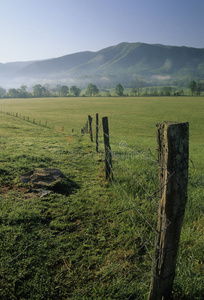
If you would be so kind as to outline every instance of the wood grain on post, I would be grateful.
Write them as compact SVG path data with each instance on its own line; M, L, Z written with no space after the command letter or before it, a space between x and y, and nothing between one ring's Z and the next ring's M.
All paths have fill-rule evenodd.
M113 178L112 167L112 157L110 145L109 140L109 132L108 121L108 117L104 117L102 118L103 128L104 139L105 157L105 165L106 179L111 179Z
M93 142L93 138L92 129L92 118L89 114L88 116L89 126L89 130L91 142Z
M158 216L157 236L155 242L155 250L152 268L152 276L149 296L149 300L171 299L173 283L175 276L175 272L179 242L182 225L187 199L188 170L189 150L189 123L184 123L165 122L157 125L158 150L159 168L159 196L160 200Z

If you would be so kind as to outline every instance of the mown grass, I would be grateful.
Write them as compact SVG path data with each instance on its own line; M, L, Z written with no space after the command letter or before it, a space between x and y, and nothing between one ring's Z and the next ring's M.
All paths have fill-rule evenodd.
M154 230L157 220L157 197L150 201L148 196L157 190L158 184L156 157L156 141L155 124L167 120L182 122L187 120L190 124L190 142L189 187L188 200L181 237L174 289L174 299L203 299L203 293L203 160L204 149L203 116L204 99L194 97L166 98L60 98L0 100L0 110L21 114L21 118L0 113L0 194L1 202L0 229L2 252L1 259L0 296L4 299L147 299L150 279L151 261L154 242ZM69 195L56 193L40 198L29 193L29 188L19 183L19 176L27 171L47 167L59 168L71 182ZM109 116L110 140L112 149L117 159L113 160L114 182L109 184L104 178L102 133L100 129L100 154L95 154L95 145L91 143L89 137L80 135L80 130L86 122L88 114L94 116L97 111L100 116ZM146 221L130 208L134 205L138 206ZM47 127L38 126L40 120L43 125L47 121ZM30 122L23 120L23 116L28 116ZM33 125L32 118L38 123ZM143 244L149 240L146 248ZM141 185L136 182L133 176L139 181Z

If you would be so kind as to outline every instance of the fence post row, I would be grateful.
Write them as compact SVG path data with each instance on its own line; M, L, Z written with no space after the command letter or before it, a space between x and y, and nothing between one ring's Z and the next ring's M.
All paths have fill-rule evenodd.
M98 154L98 139L99 125L99 117L97 112L96 115L96 151Z
M102 118L103 128L104 141L105 153L105 165L106 179L111 179L113 178L112 167L112 157L111 150L109 142L109 132L108 121L108 117L104 117Z
M89 114L88 116L89 126L89 130L91 142L93 142L93 138L92 129L92 118Z
M188 170L189 150L189 123L181 123L165 122L157 125L158 148L159 168L159 196L160 200L158 217L157 234L155 242L155 250L152 268L152 275L149 296L148 300L166 300L171 298L172 288L175 275L176 262L181 230L187 199Z

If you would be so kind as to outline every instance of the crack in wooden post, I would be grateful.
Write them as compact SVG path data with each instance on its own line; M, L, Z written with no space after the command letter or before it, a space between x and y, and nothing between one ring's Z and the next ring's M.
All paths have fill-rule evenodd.
M159 164L159 184L160 188L159 195L160 200L158 216L157 236L155 242L155 250L152 268L152 276L149 296L148 300L166 300L171 299L173 283L175 276L175 272L179 242L182 225L187 199L188 172L189 150L189 124L186 123L165 122L157 125L158 152Z

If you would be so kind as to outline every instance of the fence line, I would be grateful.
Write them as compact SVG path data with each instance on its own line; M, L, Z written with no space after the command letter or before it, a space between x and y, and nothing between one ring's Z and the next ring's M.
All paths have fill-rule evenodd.
M158 264L160 257L153 258L149 249L148 250L148 246L152 240L164 233L165 233L169 226L171 225L174 218L170 221L162 212L153 211L158 214L156 215L161 219L165 220L165 226L159 230L155 228L155 223L153 226L145 216L145 212L140 211L140 210L122 186L115 170L113 166L108 161L108 165L114 177L110 176L110 181L123 205L125 208L121 212L121 210L110 217L100 218L96 220L89 222L84 223L76 224L72 226L68 229L54 235L46 237L34 242L27 246L24 250L11 260L8 262L4 263L1 267L8 265L17 260L32 246L40 244L42 240L48 239L55 238L67 232L71 232L79 227L83 225L85 226L91 223L97 223L102 220L107 220L115 217L123 213L128 213L129 218L132 223L134 230L135 238L134 236L133 242L136 238L140 238L143 244L130 256L119 263L106 274L99 279L91 285L78 293L74 298L75 298L82 294L106 278L111 274L120 268L125 262L130 261L133 257L137 256L137 259L143 258L143 255L138 255L138 253L142 248L146 249L152 262L151 268L156 266ZM137 200L143 200L142 204L150 200L150 205L153 201L156 206L157 210L160 205L153 199L157 194L163 192L169 185L171 180L174 175L176 170L181 170L186 167L184 164L187 161L182 161L173 168L172 167L171 172L168 171L166 161L161 167L158 161L150 158L130 148L126 147L125 148L138 155L142 158L157 164L157 165L161 171L167 171L167 181L151 194L147 190L134 174L133 175L109 147L105 150L105 159L110 154L122 169L133 179L136 184L140 186L147 196L146 200L138 198ZM142 220L151 231L154 235L145 241L144 241L142 236L144 229L143 227L141 232L139 231L134 220L134 217L131 216L130 211L132 211L138 215ZM163 251L163 256L171 252L172 248L167 248L163 250L158 243L157 248L158 251ZM175 218L183 217L184 211L180 211L180 215L175 216ZM143 278L150 273L150 270L144 274ZM103 133L108 139L110 138L109 134ZM131 298L135 291L127 298L127 300ZM136 291L140 283L138 283L135 289ZM97 127L100 129L102 124ZM159 155L163 153L158 151ZM160 277L154 275L157 279ZM130 207L125 203L128 202L128 203ZM47 128L47 122L46 125Z
M0 113L11 116L15 117L27 122L32 123L39 126L50 129L57 130L58 132L58 130L62 132L64 131L64 126L60 126L56 125L48 126L48 121L45 120L43 125L43 123L40 119L38 122L35 118L31 119L30 118L29 116L25 116L18 113L14 113L8 112L0 111ZM73 134L73 130L72 128L72 132Z
M157 138L158 152L159 162L151 159L150 160L157 163L159 166L159 173L160 179L158 191L153 193L154 196L158 192L161 200L159 206L158 222L157 231L155 242L155 249L154 262L152 266L152 277L149 296L149 300L159 300L163 299L168 300L171 294L175 272L176 261L181 229L185 210L186 202L188 171L188 163L189 159L188 154L188 129L189 125L186 123L165 122L162 124L157 124L158 131ZM113 179L112 157L114 157L114 154L111 150L109 143L109 129L103 124L103 129L105 152L105 161L106 179L109 179L115 187ZM168 211L167 207L171 205L171 197L173 201L172 214L171 216ZM152 198L145 188L141 185L142 189L147 193L148 198ZM173 258L167 254L173 250ZM103 119L103 123L108 123L107 117ZM174 246L167 248L168 243L166 240ZM176 202L172 195L169 199L169 194L175 195ZM177 244L174 243L174 236L176 236ZM135 224L131 216L130 218L135 228ZM169 257L169 260L164 258L164 254ZM165 244L160 249L159 245L163 243ZM184 205L184 209L181 209L180 205ZM184 157L183 162L181 158L182 154ZM114 173L114 178L119 182ZM138 185L138 180L131 174L136 180ZM165 197L166 201L164 201L162 197ZM168 220L166 216L169 216L170 220ZM179 186L184 185L183 189ZM152 229L154 228L147 222ZM184 193L180 195L179 191ZM131 200L128 196L128 200L131 202Z

